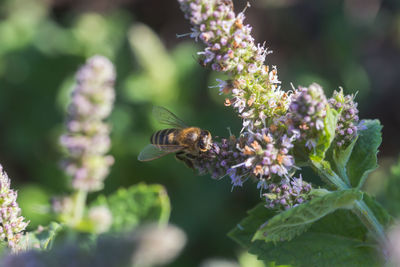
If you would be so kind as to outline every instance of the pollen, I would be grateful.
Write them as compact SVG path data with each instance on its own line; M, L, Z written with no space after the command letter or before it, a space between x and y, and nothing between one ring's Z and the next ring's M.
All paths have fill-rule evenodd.
M272 141L272 139L268 136L265 134L263 134L263 140L267 143L271 143Z
M233 82L233 86L236 88L240 88L241 82L238 80L234 80Z
M226 106L230 106L232 103L230 99L226 98L224 102L225 107Z
M262 176L264 173L262 166L263 165L259 165L259 164L255 166L253 170L254 175L258 176L258 175Z
M271 132L275 132L278 128L276 125L272 124L272 126L271 124L269 128Z
M234 53L231 49L228 53L229 58L233 59L234 57Z
M256 95L251 95L247 102L248 106L251 107L254 102L256 97L254 96Z
M251 145L255 151L259 151L261 148L261 147L257 141L255 139L251 144Z
M303 130L308 130L309 128L309 126L305 123L303 123L298 127Z
M239 19L238 18L235 22L235 26L240 29L244 28L243 27L242 21Z
M210 40L211 36L210 34L205 32L206 33L202 33L203 38L205 42L208 42Z
M279 154L277 156L277 162L281 165L284 159L283 155Z
M244 153L246 155L253 155L254 153L255 152L251 150L249 146L245 145L244 150L243 154Z

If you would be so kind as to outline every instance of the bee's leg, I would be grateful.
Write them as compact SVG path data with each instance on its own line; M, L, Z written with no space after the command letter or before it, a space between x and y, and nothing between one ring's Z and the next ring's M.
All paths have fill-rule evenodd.
M194 170L194 166L193 163L189 157L186 156L189 155L182 151L179 152L177 152L176 155L175 154L176 159L180 160L184 162L186 166Z
M185 157L186 155L186 158L193 160L196 159L196 156L192 154L186 153Z
M194 170L195 170L194 167L193 160L197 159L196 158L196 156L188 153L186 153L185 156L186 161L185 162L188 167Z
M186 154L182 151L180 151L175 154L176 159L183 161L184 161L185 155Z

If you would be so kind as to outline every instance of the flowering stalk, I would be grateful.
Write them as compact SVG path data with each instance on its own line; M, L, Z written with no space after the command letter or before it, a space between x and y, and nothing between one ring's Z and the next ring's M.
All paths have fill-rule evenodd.
M289 107L289 111L287 115L289 119L289 130L296 135L299 142L303 142L306 147L310 150L316 147L318 138L324 129L324 120L326 116L328 102L322 88L317 84L313 84L308 88L299 88L292 96L292 100Z
M201 174L209 172L214 179L227 175L231 178L233 186L241 186L250 176L258 180L258 188L265 190L266 208L286 209L311 199L311 185L298 178L292 177L299 168L294 160L300 158L303 164L311 165L321 173L319 174L340 191L352 187L347 182L348 178L339 176L321 162L329 146L333 146L334 150L344 149L357 138L358 133L362 128L357 115L358 111L353 96L345 96L342 91L334 93L332 99L327 99L321 87L315 84L285 92L281 89L277 74L277 68L264 65L265 58L270 52L262 45L254 43L254 39L251 35L251 26L244 24L244 12L234 14L232 0L178 0L185 16L192 24L190 37L203 41L205 49L198 53L200 62L203 66L228 75L229 79L225 81L218 80L220 94L228 94L224 104L233 107L242 120L243 128L239 137L232 136L214 143L211 150L195 159L194 166ZM377 239L384 240L382 227L362 200L355 204L354 211L371 231L377 235ZM336 125L336 131L331 131L328 125L330 120L334 122L329 125ZM317 158L318 161L310 163L310 158Z
M110 167L114 161L113 157L106 154L110 147L111 143L109 135L110 131L110 126L102 121L107 118L111 112L115 96L113 85L115 80L115 70L113 65L107 58L100 56L94 56L88 60L86 64L76 73L77 84L72 93L72 97L71 102L68 108L68 114L66 124L67 132L59 138L61 145L65 147L68 152L68 157L62 162L62 166L65 172L72 177L72 186L75 191L73 198L74 206L74 212L72 221L75 223L79 222L82 217L87 193L99 190L103 188L103 182L109 172Z
M254 44L254 39L251 35L251 26L244 24L244 12L235 15L231 1L178 0L186 17L193 25L191 36L202 41L206 46L205 50L199 53L201 63L205 66L210 66L213 70L225 73L231 77L226 81L219 80L219 92L231 95L225 101L225 106L232 106L243 120L243 128L240 138L230 137L229 141L223 139L221 143L214 143L214 147L207 155L196 160L195 165L202 174L206 168L216 178L227 174L231 179L233 186L241 186L248 177L255 177L258 181L258 188L269 191L265 196L268 204L272 193L270 185L287 188L291 188L291 184L294 180L292 176L298 168L295 164L292 150L296 141L302 136L305 141L309 141L300 130L300 126L295 115L287 112L295 108L292 100L303 100L302 93L307 93L308 89L301 90L293 94L281 90L277 74L277 68L264 65L265 58L270 52L264 46ZM315 117L321 117L320 112L311 116ZM319 120L314 128L320 126Z
M281 90L276 67L270 68L264 64L265 58L270 52L262 45L254 43L254 39L251 35L252 26L243 24L245 17L243 12L236 15L233 10L233 5L231 1L178 0L186 17L193 25L191 36L202 41L206 46L205 50L199 53L201 63L206 66L210 66L213 70L227 74L232 78L227 81L219 81L219 89L221 93L230 93L232 97L225 100L225 105L234 107L243 119L243 126L250 130L254 127L259 128L271 125L272 121L285 113L288 107L289 101L287 94Z
M310 195L309 194L311 190L311 185L304 181L303 181L301 174L299 178L293 178L290 184L277 185L275 184L270 184L268 189L270 193L264 194L266 198L267 202L266 208L274 208L278 207L286 210L292 207L302 203L310 199Z
M23 216L21 216L21 210L17 202L17 192L10 188L10 180L7 175L3 170L2 166L0 164L0 238L8 242L8 246L12 249L13 252L18 252L20 248L19 244L21 239L22 233L25 229L29 222L25 222Z
M342 89L338 92L334 91L333 97L329 99L329 105L337 111L341 112L341 116L339 118L337 127L336 132L336 136L334 141L336 146L339 148L345 147L350 144L352 140L354 140L357 135L359 129L362 129L363 127L359 125L359 120L358 113L357 104L354 100L354 95L344 95Z

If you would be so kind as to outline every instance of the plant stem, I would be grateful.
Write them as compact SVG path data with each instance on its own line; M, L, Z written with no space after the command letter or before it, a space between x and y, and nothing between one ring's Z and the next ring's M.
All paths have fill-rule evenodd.
M366 227L374 236L377 241L382 245L386 244L386 236L383 227L379 222L372 211L366 204L363 199L359 201L356 201L355 206L353 211L359 218Z
M330 184L334 186L339 189L349 189L350 187L333 171L327 161L319 161L311 160L310 165L321 177L323 179Z
M353 211L359 218L364 225L371 233L382 247L384 248L384 244L386 244L386 236L383 227L377 219L373 212L366 204L363 199L359 201L356 201ZM321 177L326 179L336 186L338 190L345 190L352 189L352 187L344 182L345 180L337 175L331 168L326 165L313 161L315 162L311 162L313 168L317 169L317 171Z
M72 227L73 226L77 226L75 225L79 224L83 217L85 205L86 203L87 193L88 192L80 189L75 192L73 197L74 201L74 206L71 222Z

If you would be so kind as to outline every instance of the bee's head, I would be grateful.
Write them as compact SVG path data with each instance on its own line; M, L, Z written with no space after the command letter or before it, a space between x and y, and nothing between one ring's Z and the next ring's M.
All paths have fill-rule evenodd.
M206 130L201 130L200 137L198 143L199 150L202 152L205 152L211 149L212 142L212 138L210 132Z

